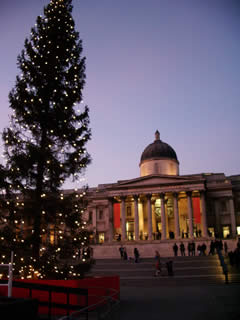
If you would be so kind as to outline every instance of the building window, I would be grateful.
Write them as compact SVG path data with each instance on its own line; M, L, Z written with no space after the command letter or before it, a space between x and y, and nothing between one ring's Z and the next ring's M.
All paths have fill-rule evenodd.
M240 226L237 226L237 234L240 235Z
M215 237L215 232L213 227L209 227L208 230L208 235L211 237Z
M127 217L131 217L131 207L129 207L131 206L127 207Z
M105 239L104 234L102 231L100 234L99 232L99 240L98 238L99 243L104 243L104 237Z
M223 236L224 238L228 238L230 235L230 226L223 226Z
M156 162L154 165L154 173L157 174L158 174L159 170L158 172L158 164Z
M101 209L99 212L99 220L102 220L103 218L103 211Z
M89 223L92 223L92 217L93 215L91 210L89 213Z

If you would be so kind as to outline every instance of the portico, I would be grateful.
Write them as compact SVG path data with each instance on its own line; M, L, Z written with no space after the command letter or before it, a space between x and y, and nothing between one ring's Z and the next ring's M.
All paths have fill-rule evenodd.
M121 240L124 241L138 240L147 241L172 239L189 238L193 239L196 234L196 229L204 237L208 237L207 230L206 208L204 190L198 191L186 191L182 190L178 192L174 191L170 192L166 189L165 191L160 189L159 192L149 193L145 193L143 192L138 194L134 193L123 196L113 196L109 202L109 212L114 212L114 203L120 205L120 228L114 228L114 219L111 227L113 236L113 238L109 237L110 242L115 239L114 235L121 235ZM192 197L199 199L201 211L200 221L201 223L197 225L194 221L194 217L192 201ZM181 204L185 201L185 205ZM139 212L143 213L140 216Z
M92 242L97 243L116 244L120 241L124 243L136 243L147 244L171 241L184 241L196 239L200 241L207 241L212 237L218 237L235 238L240 231L240 176L227 177L222 173L206 173L186 175L179 175L179 162L176 154L172 147L160 140L160 135L158 130L155 134L155 141L146 147L141 156L140 165L140 177L127 180L121 180L115 183L100 185L96 188L89 188L88 197L89 202L87 212L88 216L89 228L92 232Z

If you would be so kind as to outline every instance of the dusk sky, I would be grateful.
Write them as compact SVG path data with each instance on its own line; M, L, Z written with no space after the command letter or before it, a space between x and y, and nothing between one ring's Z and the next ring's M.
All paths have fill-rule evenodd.
M176 152L180 163L180 174L190 174L206 172L224 173L228 175L240 174L239 120L240 116L240 1L227 0L73 0L73 16L83 44L84 54L86 58L86 85L84 91L84 102L90 107L90 126L92 130L92 140L88 144L88 150L92 158L92 164L87 168L85 179L91 188L99 184L140 177L139 165L141 154L147 145L154 141L154 133L158 128L161 140L172 146ZM23 48L25 38L29 36L37 16L43 14L43 7L49 2L45 0L0 0L0 102L1 108L0 131L9 124L9 113L8 94L15 84L16 75L21 72L16 67L17 56ZM76 186L69 182L66 187Z

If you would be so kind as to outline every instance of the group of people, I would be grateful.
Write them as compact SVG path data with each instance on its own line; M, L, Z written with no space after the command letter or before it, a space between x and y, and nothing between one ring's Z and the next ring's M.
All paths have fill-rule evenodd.
M236 267L240 267L240 241L239 241L235 250L228 253L228 249L227 242L223 242L222 240L212 240L210 244L208 255L213 255L217 252L224 250L226 257L228 254L229 260L231 265L236 265ZM173 260L169 257L163 264L159 252L160 251L155 251L155 272L154 276L164 275L164 268L166 268L168 276L174 276L173 267ZM129 257L127 253L127 249L121 245L119 249L121 260L134 260L137 264L140 258L140 254L137 248L134 248L133 253L133 257ZM178 250L180 249L181 256L185 256L185 246L182 241L179 246L174 242L173 248L174 256L178 256ZM194 241L188 242L187 246L188 256L196 256L196 245ZM207 245L204 243L197 245L197 251L199 256L206 255ZM91 248L88 247L83 250L83 257L85 254L87 258L91 257L92 253L91 252Z
M185 256L185 246L183 242L182 241L178 247L177 243L174 243L173 248L174 256L178 256L178 250L180 249L181 256ZM196 245L194 241L190 242L188 242L187 246L188 256L195 256L196 254ZM207 247L205 243L202 244L197 246L197 249L198 255L206 255L206 251Z
M213 255L220 250L222 251L224 247L225 255L227 255L228 251L227 241L226 243L225 241L223 245L223 241L221 239L219 240L216 239L215 241L212 240L210 244L210 246L209 255Z
M237 244L237 246L235 250L228 253L229 261L231 265L232 266L236 266L238 269L240 266L240 239Z
M120 255L121 260L131 260L131 257L128 257L128 256L127 252L126 247L121 246L119 249ZM139 261L140 256L139 252L137 248L134 248L133 255L134 253L134 259L135 263L138 263Z
M163 271L164 265L161 261L161 260L160 256L159 251L155 251L155 272L154 276L158 276L159 275L163 276L164 275ZM168 276L172 276L174 275L173 270L173 263L172 259L168 258L165 264L165 268L166 266Z

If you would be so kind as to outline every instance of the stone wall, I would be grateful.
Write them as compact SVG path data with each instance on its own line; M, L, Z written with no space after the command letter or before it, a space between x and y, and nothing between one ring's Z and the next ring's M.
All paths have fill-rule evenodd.
M176 241L178 247L182 241L166 240L168 241L164 241L158 242L153 241L150 243L141 243L143 242L127 243L123 244L127 251L129 257L133 258L134 256L133 252L135 247L139 250L140 257L147 258L154 257L156 249L157 249L162 257L169 257L174 255L172 247ZM119 247L121 246L121 243L113 243L115 244L110 244L92 245L93 251L93 255L95 259L120 259ZM237 244L237 240L229 239L222 241L224 242L226 241L228 245L228 251L234 250ZM206 253L208 254L209 250L210 240L206 240L195 240L196 248L196 256L197 254L197 245L205 243L207 247ZM183 243L185 244L185 252L187 256L187 246L190 241L189 239L183 239ZM178 253L180 256L180 248Z

